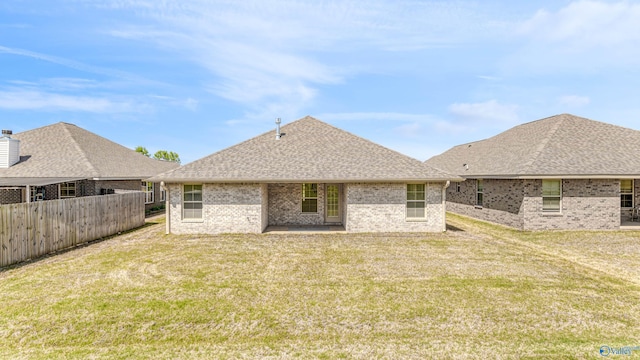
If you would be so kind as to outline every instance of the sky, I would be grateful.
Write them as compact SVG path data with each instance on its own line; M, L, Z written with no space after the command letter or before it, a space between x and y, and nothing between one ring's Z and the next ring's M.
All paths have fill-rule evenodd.
M231 1L107 0L1 0L0 5L0 128L19 132L63 121L71 123L125 146L178 152L184 164L274 129L276 117L285 124L308 115L422 161L457 145L490 137L519 124L559 114L568 113L640 130L640 1L564 0L517 1L507 0L446 1L397 0L391 1L255 0Z

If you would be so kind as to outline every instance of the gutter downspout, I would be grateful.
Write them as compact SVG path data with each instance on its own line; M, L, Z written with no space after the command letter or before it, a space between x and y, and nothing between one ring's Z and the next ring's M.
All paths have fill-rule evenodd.
M170 194L169 189L166 185L164 181L161 181L160 185L161 187L165 192L165 216L166 220L165 221L166 225L165 234L168 234L167 235L171 233L171 222L170 201Z
M450 186L451 182L449 181L450 180L446 181L445 185L442 189L442 193L443 213L443 219L445 220L443 226L443 232L446 232L446 189Z

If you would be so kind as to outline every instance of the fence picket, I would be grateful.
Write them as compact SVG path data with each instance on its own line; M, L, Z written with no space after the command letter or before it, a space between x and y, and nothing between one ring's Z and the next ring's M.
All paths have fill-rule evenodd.
M119 194L46 201L42 202L0 205L0 267L39 257L60 250L112 235L144 225L144 192L128 192Z

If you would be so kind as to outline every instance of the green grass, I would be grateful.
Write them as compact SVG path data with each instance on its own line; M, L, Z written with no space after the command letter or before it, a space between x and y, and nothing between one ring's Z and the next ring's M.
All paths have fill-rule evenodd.
M599 346L640 346L640 289L637 272L640 267L640 232L575 232L523 233L449 214L449 223L458 229L442 234L318 234L190 236L163 235L163 225L150 226L111 239L0 272L0 358L172 358L419 358L599 358ZM624 263L608 264L597 249L598 239L617 246L608 252L625 252Z

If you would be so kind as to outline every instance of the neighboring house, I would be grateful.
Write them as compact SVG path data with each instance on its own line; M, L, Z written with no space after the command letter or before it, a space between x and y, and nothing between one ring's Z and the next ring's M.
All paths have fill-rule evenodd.
M452 186L447 190L447 210L472 217L526 230L565 229L618 229L622 222L629 219L640 195L640 148L640 131L634 130L566 114L563 114L520 125L488 139L457 146L426 161L426 164L463 177L467 180Z
M445 230L445 189L449 181L462 179L432 168L421 162L336 128L311 117L305 117L282 127L281 131L266 133L176 169L153 177L153 181L163 181L168 191L170 205L168 211L168 233L261 233L269 226L308 225L342 225L348 232L439 232Z
M141 190L146 192L146 207L150 208L164 204L164 192L160 189L159 184L148 183L144 180L159 173L176 168L179 164L149 158L136 152L74 125L61 122L55 124L15 134L5 130L0 138L0 204L5 204L98 195L112 193L116 190Z

